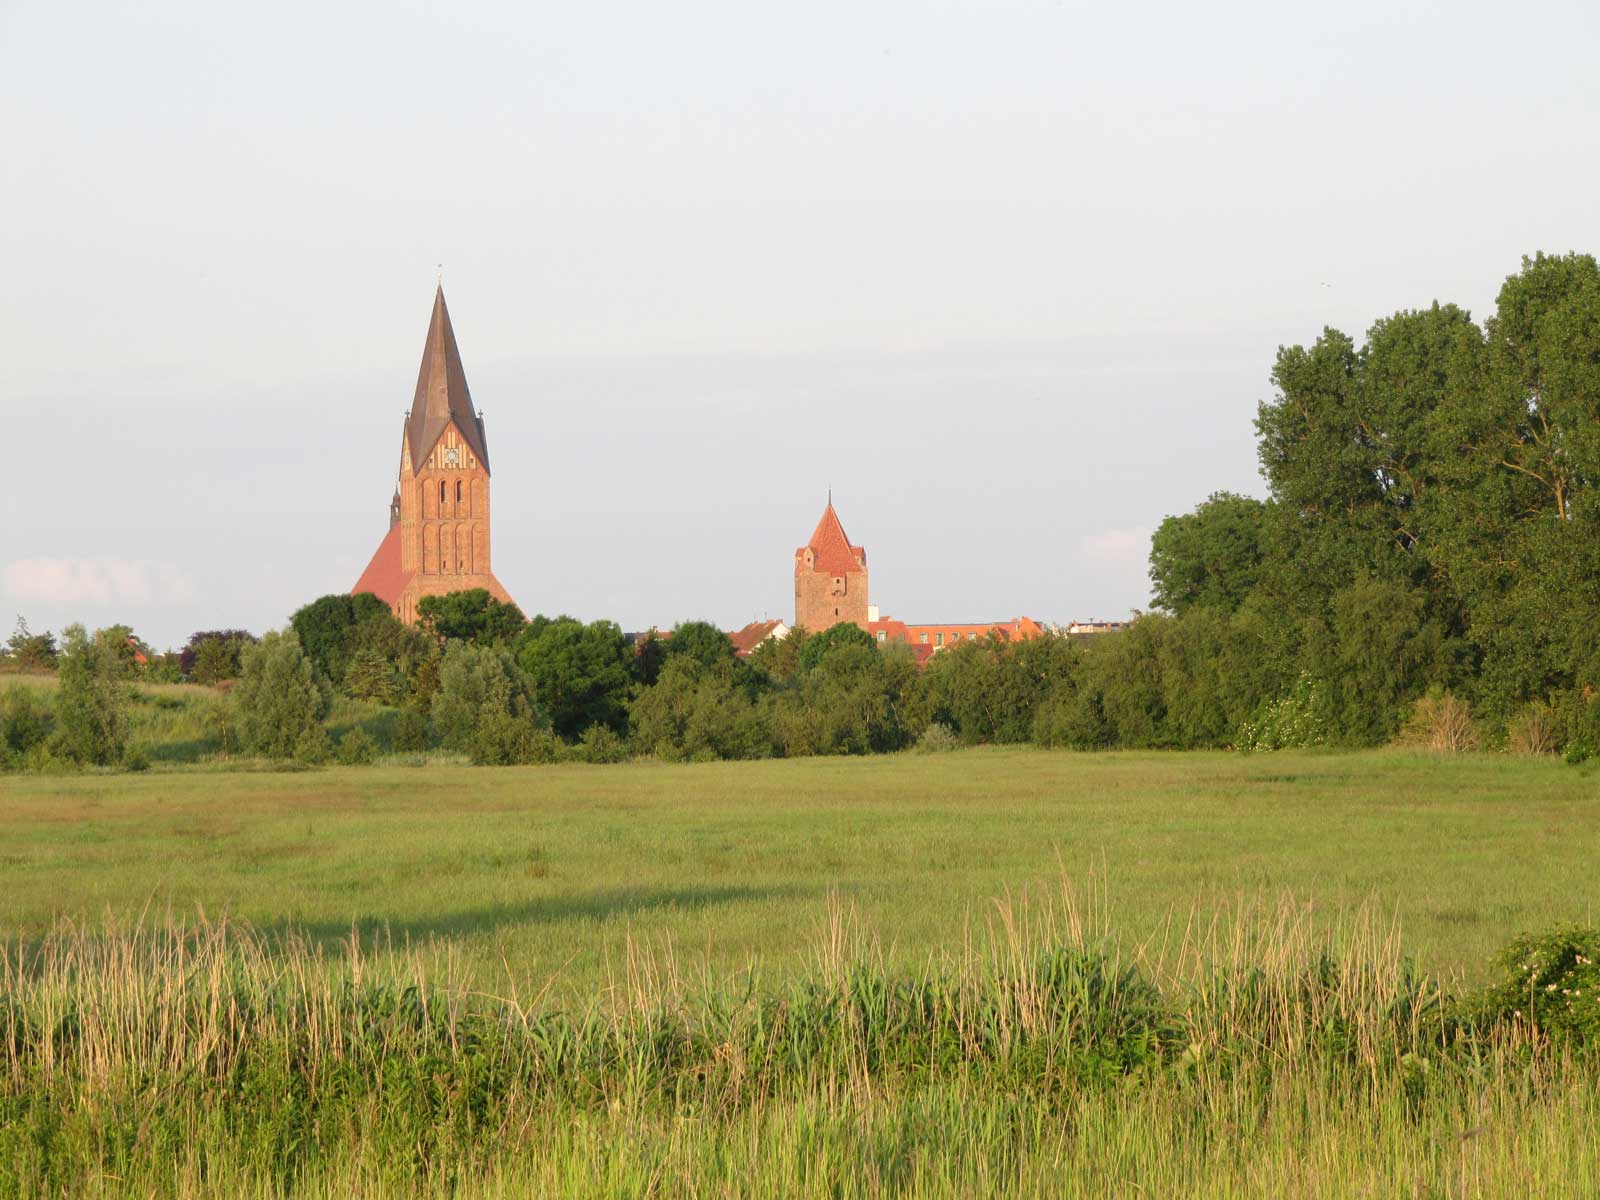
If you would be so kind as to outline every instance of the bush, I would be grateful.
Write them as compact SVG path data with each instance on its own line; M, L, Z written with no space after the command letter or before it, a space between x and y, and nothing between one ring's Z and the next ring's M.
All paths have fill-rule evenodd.
M327 763L332 756L333 748L329 734L325 727L319 723L304 730L296 741L293 754L294 760L302 765L317 766Z
M929 724L915 744L914 749L919 753L939 753L951 751L960 748L961 740L950 727L940 722L935 721Z
M1512 753L1524 755L1550 755L1558 751L1560 731L1556 712L1547 704L1536 702L1525 707L1510 720L1507 729L1507 749Z
M21 756L46 740L51 732L51 715L38 701L32 688L14 685L0 692L0 760L13 756Z
M59 659L60 686L57 698L52 753L57 757L81 764L110 765L122 759L126 738L125 644L116 634L103 630L91 639L81 625L73 625L64 631L62 652Z
M620 763L630 757L627 742L606 725L596 724L586 730L574 749L574 757L579 761L594 764Z
M1404 731L1403 740L1410 744L1422 745L1438 753L1461 753L1476 749L1479 743L1477 731L1473 723L1468 703L1446 692L1429 694L1416 702Z
M1504 974L1500 980L1486 988L1479 999L1479 1018L1485 1022L1519 1024L1536 1029L1552 1038L1600 1046L1600 930L1593 928L1571 928L1515 939L1498 960Z
M143 747L135 745L129 745L124 752L122 760L123 769L129 772L140 773L150 770L151 760L149 754Z
M473 755L474 760L488 763L530 761L522 755L523 726L530 734L537 726L528 681L507 652L497 648L453 641L447 648L440 672L440 687L431 704L434 725L442 741L447 747Z
M376 755L376 743L364 729L357 727L348 731L339 741L337 748L337 758L340 764L348 766L366 765L372 763Z
M1246 752L1313 747L1327 743L1330 733L1329 704L1326 686L1303 671L1292 691L1276 700L1263 705L1252 720L1241 723L1235 735L1236 748Z
M425 716L415 708L408 707L401 710L393 723L390 744L392 750L399 752L415 752L426 751L430 746L428 721Z
M482 718L472 734L466 748L474 765L499 766L554 763L561 757L563 745L553 733L538 726L530 717L504 712L490 712Z
M328 696L315 677L310 660L303 654L296 634L288 630L270 632L244 653L242 677L233 692L237 705L239 742L245 751L275 758L295 758L307 761L302 752L313 753L319 731L323 743L328 739L320 724L329 706Z

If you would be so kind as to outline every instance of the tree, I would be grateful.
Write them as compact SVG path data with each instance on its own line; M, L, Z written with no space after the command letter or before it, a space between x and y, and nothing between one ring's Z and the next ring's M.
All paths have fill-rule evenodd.
M638 683L644 687L654 686L667 657L667 640L660 636L655 629L651 629L636 641L633 673Z
M678 653L668 659L655 686L641 691L629 711L635 749L642 753L655 755L669 761L761 758L774 752L770 709L753 701L735 682L733 665L728 660L707 668L694 655Z
M787 681L793 678L800 669L800 654L810 636L802 626L791 627L787 636L781 639L769 637L758 644L750 654L747 661L773 679Z
M566 616L549 621L537 616L524 630L517 644L517 662L530 681L535 705L549 716L554 730L564 738L576 738L592 725L602 724L619 733L626 730L628 693L633 682L634 650L619 628L611 621L599 621L586 625Z
M797 663L802 671L813 671L829 656L847 647L863 648L875 654L877 647L873 636L852 622L841 622L822 632L805 639L798 651Z
M727 634L711 623L700 621L691 621L678 624L666 642L666 650L669 657L685 656L693 659L702 666L709 668L733 659L735 655L732 643Z
M424 596L417 605L419 619L424 628L442 641L457 640L492 645L510 645L527 622L516 605L499 601L483 587L435 596Z
M241 657L245 648L256 643L255 636L244 629L201 631L193 633L180 653L179 667L182 674L201 684L212 685L223 680L238 678L241 668Z
M80 623L65 629L59 663L60 683L52 748L59 757L82 764L107 765L121 760L126 748L126 696L127 661L124 655L126 638L120 629L103 630L92 639Z
M349 660L354 650L355 631L365 620L386 618L394 620L386 604L368 592L353 596L345 594L326 595L300 608L291 616L291 625L304 653L320 675L336 686L342 686Z
M48 631L36 635L31 632L25 619L19 614L15 629L7 644L8 656L18 670L26 672L42 672L56 669L58 650L54 634Z
M1231 493L1217 491L1188 515L1166 517L1152 536L1150 572L1155 606L1177 615L1194 606L1214 607L1230 613L1237 610L1256 585L1264 552L1264 523L1266 506L1260 501Z
M244 653L241 679L233 694L238 707L238 729L241 746L248 752L274 758L291 758L314 738L328 709L329 697L319 683L311 660L303 651L293 629L270 632Z
M507 652L496 647L475 645L467 640L449 643L441 665L439 689L432 701L432 718L440 739L446 747L471 754L476 762L490 764L535 760L541 751L536 736L540 727L527 679Z

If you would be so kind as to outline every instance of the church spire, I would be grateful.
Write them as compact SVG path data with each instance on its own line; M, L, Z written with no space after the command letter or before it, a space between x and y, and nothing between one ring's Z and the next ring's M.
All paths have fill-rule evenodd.
M437 288L414 399L408 419L406 434L414 472L419 471L437 441L451 422L455 423L467 445L487 472L489 468L485 433L482 422L473 407L441 285Z

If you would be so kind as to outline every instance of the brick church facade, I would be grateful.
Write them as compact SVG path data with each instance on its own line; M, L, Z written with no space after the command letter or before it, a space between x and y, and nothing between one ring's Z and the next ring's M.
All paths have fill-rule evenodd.
M426 596L483 588L503 603L511 600L491 570L490 471L484 419L473 406L441 286L436 292L415 395L403 429L398 480L390 508L390 529L351 593L371 592L387 603L401 620L415 622L417 601Z

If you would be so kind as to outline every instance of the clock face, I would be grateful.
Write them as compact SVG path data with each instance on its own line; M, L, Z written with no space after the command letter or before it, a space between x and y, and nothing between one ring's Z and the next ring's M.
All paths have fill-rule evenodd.
M457 467L460 463L460 452L458 448L452 447L445 450L444 455L444 464L449 467Z

